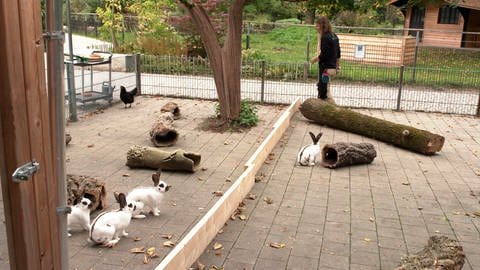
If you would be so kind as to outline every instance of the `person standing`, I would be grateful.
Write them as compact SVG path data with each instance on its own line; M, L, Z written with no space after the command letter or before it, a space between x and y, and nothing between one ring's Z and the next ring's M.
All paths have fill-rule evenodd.
M339 39L335 33L333 33L331 25L327 17L323 16L316 20L316 29L318 33L317 46L317 53L315 57L311 59L311 63L319 62L319 73L317 85L318 94L318 98L326 100L332 98L329 88L330 77L340 72L340 61L341 53Z

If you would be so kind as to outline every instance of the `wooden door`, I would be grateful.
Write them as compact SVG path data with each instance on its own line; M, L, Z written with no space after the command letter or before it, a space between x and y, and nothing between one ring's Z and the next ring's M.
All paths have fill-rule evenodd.
M57 182L54 153L56 149L52 139L52 131L56 128L49 115L50 106L47 92L41 23L40 1L9 0L0 2L0 59L2 59L2 70L0 74L0 174L5 213L5 224L7 233L10 268L22 270L41 269L61 269L60 248L60 237L56 209L59 204L58 199ZM35 159L40 166L38 171L24 181L16 182L12 181L12 174L20 166L28 163Z

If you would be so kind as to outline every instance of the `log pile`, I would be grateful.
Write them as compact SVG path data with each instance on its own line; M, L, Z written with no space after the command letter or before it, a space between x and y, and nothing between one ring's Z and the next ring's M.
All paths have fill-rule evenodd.
M179 134L178 133L173 126L173 120L180 118L180 110L177 104L172 102L169 102L161 108L161 113L153 125L150 131L150 138L155 147L162 147L174 145L178 139Z
M401 262L395 270L412 270L416 269L435 270L461 270L465 261L465 255L462 246L455 240L450 239L445 236L431 236L427 245L420 251L414 254L405 257L401 259Z
M402 148L427 155L432 155L441 150L444 143L444 137L425 130L418 129L410 126L399 124L369 116L356 112L346 108L342 108L329 102L314 98L311 98L304 101L299 108L304 117L321 125L326 125L330 127L362 135L385 142L389 143Z

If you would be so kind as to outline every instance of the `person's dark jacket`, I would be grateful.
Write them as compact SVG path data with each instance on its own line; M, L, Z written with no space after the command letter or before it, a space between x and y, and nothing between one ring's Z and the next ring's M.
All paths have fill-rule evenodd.
M319 58L319 65L325 68L336 68L337 59L341 57L341 53L339 44L339 40L336 34L331 32L327 32L322 35L321 40L321 52Z

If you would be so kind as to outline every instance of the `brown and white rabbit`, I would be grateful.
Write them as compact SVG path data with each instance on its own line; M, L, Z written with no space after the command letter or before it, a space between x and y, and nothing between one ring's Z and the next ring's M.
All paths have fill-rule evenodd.
M68 236L72 236L70 232L73 228L77 228L79 227L85 230L90 231L90 215L92 203L90 199L84 197L77 203L71 207L71 212L67 216L67 226Z
M159 208L160 206L165 192L167 192L172 187L165 182L160 180L161 171L159 170L152 175L153 186L147 187L139 187L135 188L129 192L127 196L127 200L135 202L137 206L137 210L133 213L133 218L144 218L147 216L141 212L145 212L146 208L150 208L154 216L159 216L160 212Z
M318 142L323 134L320 132L316 137L312 132L308 132L311 137L313 141L313 143L308 145L303 146L297 156L297 161L300 165L305 166L314 166L317 158L320 152L320 146Z
M131 201L127 201L124 193L114 193L117 202L120 204L120 209L102 212L95 218L91 224L88 241L109 247L113 247L119 241L121 236L128 236L126 229L130 224L133 211L135 211L136 207L135 203Z

